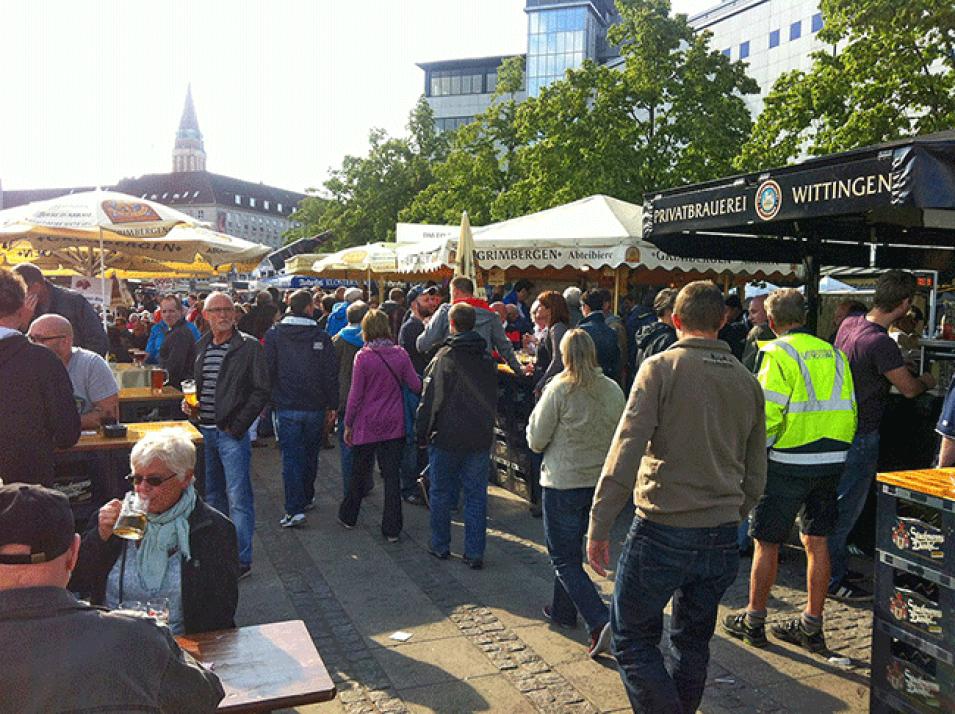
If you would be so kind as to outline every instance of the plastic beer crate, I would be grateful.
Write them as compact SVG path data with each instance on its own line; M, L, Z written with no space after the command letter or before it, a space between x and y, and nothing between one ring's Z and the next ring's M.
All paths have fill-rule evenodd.
M879 550L876 575L875 610L876 617L896 627L905 635L904 639L914 646L925 647L932 656L955 666L955 578L910 560Z
M879 486L876 546L882 551L924 564L945 574L952 575L955 570L955 493L952 479L955 469L932 469L878 474Z
M877 617L874 622L872 646L872 660L870 712L910 712L925 713L950 712L955 710L955 667L933 656L929 652L935 649L926 641L920 646L911 644L912 639L905 632Z

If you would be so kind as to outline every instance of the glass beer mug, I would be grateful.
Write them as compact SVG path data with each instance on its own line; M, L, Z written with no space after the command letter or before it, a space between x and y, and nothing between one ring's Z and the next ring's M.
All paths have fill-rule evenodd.
M159 368L152 368L150 371L150 383L153 394L161 394L164 386L169 383L169 375L167 371Z
M147 516L149 499L131 490L125 494L119 516L114 526L113 532L116 536L129 540L141 540L144 535L147 523Z
M183 380L181 383L181 390L184 396L186 402L190 407L194 409L198 407L198 398L196 384L195 380Z

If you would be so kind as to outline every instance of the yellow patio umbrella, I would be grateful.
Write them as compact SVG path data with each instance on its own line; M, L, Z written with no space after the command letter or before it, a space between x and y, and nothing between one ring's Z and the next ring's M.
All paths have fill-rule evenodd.
M474 241L468 215L465 210L462 214L460 233L457 247L454 274L456 277L461 276L469 278L476 287L477 282L476 267L476 262L474 256Z

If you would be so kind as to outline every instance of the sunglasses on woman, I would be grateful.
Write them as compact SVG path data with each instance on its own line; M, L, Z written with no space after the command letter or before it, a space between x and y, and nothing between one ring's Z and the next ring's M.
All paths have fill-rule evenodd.
M141 484L144 481L150 486L155 488L160 486L167 481L177 476L174 474L166 477L154 476L144 476L130 472L125 478L132 483L137 486Z

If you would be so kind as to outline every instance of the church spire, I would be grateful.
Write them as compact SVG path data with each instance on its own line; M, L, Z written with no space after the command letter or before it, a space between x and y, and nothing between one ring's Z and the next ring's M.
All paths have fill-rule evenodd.
M173 152L173 172L206 171L206 155L192 97L190 83L187 88L187 93Z

